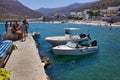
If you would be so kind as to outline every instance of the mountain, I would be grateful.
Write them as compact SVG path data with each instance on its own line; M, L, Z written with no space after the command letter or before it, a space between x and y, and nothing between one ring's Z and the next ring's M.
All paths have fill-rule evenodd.
M48 15L58 12L62 12L62 13L66 12L70 12L71 11L78 8L82 8L86 6L88 6L92 3L91 2L89 3L75 3L64 7L52 8L42 8L35 10L43 14L44 15Z
M94 10L103 9L107 9L109 7L116 6L120 6L120 0L100 0L96 1L95 3L93 3L90 5L81 9L81 8L75 10L77 11L81 11L85 9L90 9Z
M41 14L28 8L20 3L18 0L0 0L0 19L9 19L13 18L11 19L15 18L19 19L26 18L37 18L41 16Z
M37 10L36 11L43 14L44 15L49 15L57 11L59 8L41 8Z

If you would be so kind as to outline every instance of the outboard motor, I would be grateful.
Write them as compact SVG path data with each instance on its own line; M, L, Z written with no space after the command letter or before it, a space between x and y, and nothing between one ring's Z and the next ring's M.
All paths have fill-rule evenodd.
M82 32L80 35L80 38L82 38Z
M88 34L87 37L91 40L90 34Z
M80 37L81 38L85 38L86 36L86 34L82 34L81 32Z
M94 40L91 42L91 46L97 46L97 42L98 41Z

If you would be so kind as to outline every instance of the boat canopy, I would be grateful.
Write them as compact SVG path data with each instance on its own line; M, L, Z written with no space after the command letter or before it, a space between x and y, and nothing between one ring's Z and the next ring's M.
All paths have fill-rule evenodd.
M72 31L81 30L79 29L81 28L65 28L65 34L69 34L70 36L71 32Z

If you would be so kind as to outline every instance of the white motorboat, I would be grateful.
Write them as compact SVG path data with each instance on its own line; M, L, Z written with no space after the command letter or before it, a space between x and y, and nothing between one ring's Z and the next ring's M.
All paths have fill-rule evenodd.
M98 52L99 48L97 45L97 43L98 42L94 41L90 43L92 44L89 46L84 46L78 45L78 44L73 42L69 42L65 45L61 45L59 46L53 47L53 50L54 54L59 55L81 55L93 53Z
M89 36L89 35L84 34L78 35L74 35L70 32L72 31L77 32L77 30L81 30L78 28L65 28L65 36L58 36L48 37L44 39L53 46L61 45L65 44L69 41L80 42L78 43L87 42L88 41L90 37Z

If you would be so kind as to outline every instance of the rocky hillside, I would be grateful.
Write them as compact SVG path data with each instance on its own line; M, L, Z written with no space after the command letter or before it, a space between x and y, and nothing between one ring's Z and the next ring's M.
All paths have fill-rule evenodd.
M92 3L75 3L64 7L52 8L41 8L37 10L35 10L43 14L44 15L48 15L58 12L63 12L61 13L68 12L69 12L75 9L82 8L86 6L88 6Z
M28 18L36 18L41 16L41 14L30 9L21 4L18 0L0 0L0 19L13 19L17 18L15 19Z
M81 8L75 10L77 11L81 11L85 9L90 9L94 10L103 9L107 9L108 7L115 6L120 6L120 0L100 0L96 2L87 7L85 7L81 9Z

